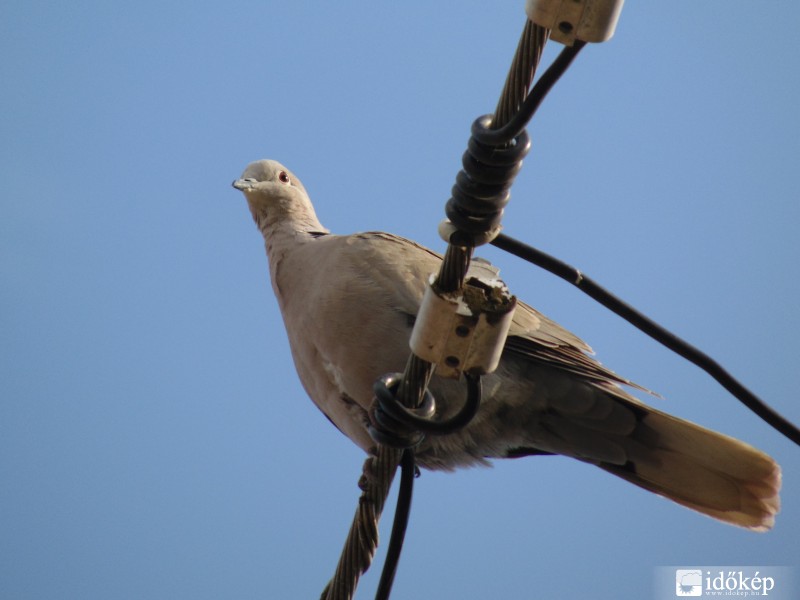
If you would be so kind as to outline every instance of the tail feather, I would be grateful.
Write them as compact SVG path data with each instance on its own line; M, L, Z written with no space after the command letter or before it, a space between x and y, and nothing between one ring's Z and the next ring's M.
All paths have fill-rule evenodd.
M765 531L772 527L780 506L779 493L781 482L780 468L768 455L741 441L636 403L633 407L641 415L639 424L623 443L629 460L624 464L597 463L602 468L638 486L668 498L682 505L728 523L758 531Z

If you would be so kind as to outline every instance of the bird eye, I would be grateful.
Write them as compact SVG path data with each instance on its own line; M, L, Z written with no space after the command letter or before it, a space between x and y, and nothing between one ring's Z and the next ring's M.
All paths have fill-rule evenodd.
M285 171L280 171L279 175L278 176L279 181L285 184L289 184L290 183L290 179L288 175Z

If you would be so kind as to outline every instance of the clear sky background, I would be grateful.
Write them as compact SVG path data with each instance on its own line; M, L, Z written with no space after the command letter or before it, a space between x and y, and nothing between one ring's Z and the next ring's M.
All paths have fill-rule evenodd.
M241 194L229 186L249 161L265 157L279 159L301 176L325 225L338 233L385 229L443 250L436 232L474 118L493 110L524 22L523 2L338 2L335 9L307 2L33 2L3 2L0 17L0 597L11 599L200 599L316 598L332 574L356 504L363 454L316 411L298 383L271 288L262 243ZM775 408L798 424L798 260L800 256L800 53L796 43L800 6L784 0L756 12L749 1L680 3L628 2L613 40L587 47L539 111L530 130L534 146L514 188L505 231L573 263L645 312L715 357ZM657 566L800 564L800 452L700 372L551 275L491 248L480 252L497 264L514 292L589 341L604 364L663 395L657 406L748 441L774 456L784 468L783 509L772 532L758 535L698 515L583 464L561 458L526 459L453 474L425 473L419 481L394 598L650 598ZM384 547L358 596L373 597ZM387 542L392 509L380 528Z

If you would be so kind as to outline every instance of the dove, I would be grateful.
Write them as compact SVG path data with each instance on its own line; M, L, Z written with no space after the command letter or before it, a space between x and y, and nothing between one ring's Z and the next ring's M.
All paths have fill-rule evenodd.
M415 450L416 461L424 469L445 470L488 464L495 459L557 454L583 461L684 506L727 523L757 531L770 529L779 510L780 468L771 457L741 441L652 408L625 390L636 386L593 359L589 345L530 306L519 301L497 370L483 377L483 396L477 415L467 426L451 434L427 436ZM409 339L429 276L438 272L442 258L438 254L410 240L383 231L335 235L322 226L302 182L288 169L274 160L260 160L250 164L232 186L243 192L266 247L271 282L284 322L299 379L311 400L340 431L366 452L373 452L376 445L368 433L368 411L373 399L373 382L386 373L402 372L410 353ZM464 404L465 384L433 375L429 388L436 400L437 418L449 418Z

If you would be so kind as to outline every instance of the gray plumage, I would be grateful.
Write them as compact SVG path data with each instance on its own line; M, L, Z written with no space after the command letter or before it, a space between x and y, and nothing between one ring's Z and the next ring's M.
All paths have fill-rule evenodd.
M590 357L587 344L525 303L519 303L498 370L484 377L483 401L478 415L466 428L452 435L427 437L415 454L422 468L448 469L487 463L488 459L533 454L560 454L590 463L648 490L723 521L759 531L770 528L779 509L780 468L770 457L745 443L653 409L627 393L620 385L632 385ZM367 410L373 398L372 384L379 375L403 370L410 351L407 343L429 274L439 271L440 256L409 240L382 231L334 236L321 225L303 185L290 171L276 161L252 162L233 186L244 192L254 219L265 240L271 280L286 327L296 368L305 390L322 412L346 435L365 451L375 446L367 432ZM444 418L459 408L464 400L464 384L434 376L430 386Z

